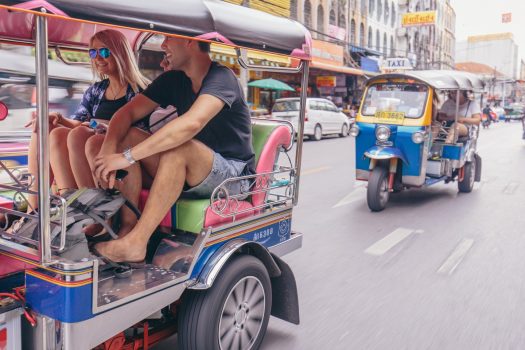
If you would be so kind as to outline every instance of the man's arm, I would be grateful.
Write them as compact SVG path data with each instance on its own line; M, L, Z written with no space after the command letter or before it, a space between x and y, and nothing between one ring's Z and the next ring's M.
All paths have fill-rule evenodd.
M135 160L139 160L150 156L179 146L195 137L204 127L207 123L221 111L225 104L222 100L212 95L204 94L198 97L190 109L184 114L164 126L160 130L132 149L132 155Z
M150 113L156 108L158 107L158 104L142 94L139 94L134 97L114 114L110 121L105 138L101 149L100 154L108 154L115 153L119 144L126 136L132 124Z

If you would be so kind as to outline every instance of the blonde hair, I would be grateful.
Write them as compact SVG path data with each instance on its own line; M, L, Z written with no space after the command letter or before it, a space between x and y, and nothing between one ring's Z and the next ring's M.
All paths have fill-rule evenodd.
M130 85L135 93L139 91L139 89L145 89L150 82L140 71L129 43L125 36L119 31L111 29L107 29L98 32L93 35L90 40L90 46L92 46L95 39L99 40L103 44L109 49L116 62L117 70L121 85ZM92 61L92 69L95 75L97 76L102 80L108 78L105 74L98 73L93 60Z

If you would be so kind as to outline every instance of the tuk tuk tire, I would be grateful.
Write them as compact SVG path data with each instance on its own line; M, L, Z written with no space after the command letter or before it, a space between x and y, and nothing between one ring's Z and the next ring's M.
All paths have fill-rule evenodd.
M469 162L465 163L464 168L465 166L463 181L458 181L458 188L459 192L464 193L469 193L472 191L475 181L476 164L475 159L471 162Z
M367 203L371 211L376 212L382 211L386 206L389 199L390 194L388 190L388 173L386 167L378 166L373 169L371 173L368 181L367 196Z
M312 136L312 139L315 141L320 141L322 138L322 127L318 124L317 123L314 129L314 132Z
M348 136L348 132L349 132L347 124L343 124L342 129L340 134L340 138L341 137L345 138L344 137Z
M180 310L178 312L178 345L179 349L196 350L207 349L211 350L230 349L235 345L235 349L258 349L265 335L269 320L272 306L272 291L270 278L264 264L258 259L250 255L237 255L227 262L221 271L212 287L204 291L196 290L189 291L183 296ZM232 291L241 292L238 288L248 281L254 284L254 291L260 291L264 297L263 302L259 297L257 302L251 304L249 298L242 298L244 302L234 306L237 311L234 315L227 319L226 327L231 322L229 332L234 332L233 343L229 344L219 344L221 321L225 322L224 313L228 301L234 302ZM261 302L265 305L262 315L259 310L255 317L260 319L255 328L260 327L249 344L245 339L242 347L238 346L236 333L242 334L245 330L245 321ZM255 327L250 327L252 332ZM237 323L240 317L241 322Z

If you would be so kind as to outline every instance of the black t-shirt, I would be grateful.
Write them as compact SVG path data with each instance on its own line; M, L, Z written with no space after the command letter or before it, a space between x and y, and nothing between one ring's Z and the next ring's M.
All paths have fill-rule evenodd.
M124 106L128 101L125 95L121 98L114 100L109 100L104 97L101 101L95 113L94 117L95 119L110 120L117 110Z
M216 63L212 63L199 91L196 95L192 89L191 81L182 71L167 71L154 80L142 94L162 106L172 105L176 107L180 116L188 111L199 95L208 94L216 97L225 103L224 108L194 137L214 151L220 154L225 158L239 160L247 162L248 166L246 174L255 174L254 153L252 145L250 114L240 84L233 72L228 68Z

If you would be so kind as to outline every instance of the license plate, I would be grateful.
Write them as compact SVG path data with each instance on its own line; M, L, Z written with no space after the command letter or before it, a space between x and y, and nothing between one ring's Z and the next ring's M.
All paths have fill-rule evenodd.
M375 119L376 117L378 123L387 124L402 124L404 120L405 116L405 112L396 112L385 111L381 112L376 112L375 115Z

